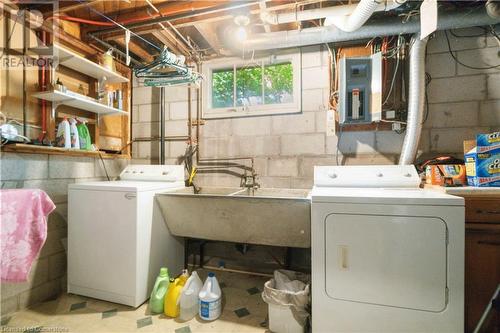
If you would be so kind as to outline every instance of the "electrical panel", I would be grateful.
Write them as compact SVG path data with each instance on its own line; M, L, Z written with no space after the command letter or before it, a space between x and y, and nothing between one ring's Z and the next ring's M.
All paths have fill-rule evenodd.
M339 97L339 120L340 124L345 124L368 123L379 121L381 117L381 55L378 53L370 57L342 58L339 65L340 78Z

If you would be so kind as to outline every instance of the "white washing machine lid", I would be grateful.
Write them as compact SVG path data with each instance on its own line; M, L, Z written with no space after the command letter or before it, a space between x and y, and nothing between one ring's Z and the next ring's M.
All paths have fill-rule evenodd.
M338 187L334 188L318 187L314 187L311 193L312 203L319 203L323 202L328 203L344 203L367 204L408 205L430 205L463 206L465 202L463 198L442 193L437 191L417 188L344 188Z
M69 184L68 190L86 190L103 191L126 192L134 192L151 191L166 190L174 188L180 188L185 186L184 181L164 182L140 181L132 181L122 180L118 181L107 181L89 182Z

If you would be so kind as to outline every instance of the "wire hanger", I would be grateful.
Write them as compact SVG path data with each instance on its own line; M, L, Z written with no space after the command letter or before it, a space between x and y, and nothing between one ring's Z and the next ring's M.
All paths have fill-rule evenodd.
M161 87L162 86L169 86L193 83L198 84L203 79L202 75L192 70L192 69L185 65L185 56L178 56L168 51L167 47L164 47L159 56L155 58L152 62L143 66L136 67L134 70L136 77L140 79L144 79L144 85L149 86Z

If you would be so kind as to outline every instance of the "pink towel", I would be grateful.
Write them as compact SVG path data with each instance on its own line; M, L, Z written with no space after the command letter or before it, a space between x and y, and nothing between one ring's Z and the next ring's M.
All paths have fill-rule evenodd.
M56 207L50 198L44 191L37 189L15 189L13 190L0 190L0 217L1 263L0 267L1 271L1 280L11 282L21 282L26 281L34 259L36 259L46 239L47 233L47 217Z

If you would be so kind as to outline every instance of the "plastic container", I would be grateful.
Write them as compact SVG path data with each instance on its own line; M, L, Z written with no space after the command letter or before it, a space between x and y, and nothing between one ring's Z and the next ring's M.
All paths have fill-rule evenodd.
M210 272L199 294L200 303L199 308L199 312L200 318L207 321L211 321L216 319L220 316L221 312L221 299L222 293L218 282L213 272Z
M169 287L169 280L168 268L162 267L158 276L156 279L150 298L149 303L151 313L155 314L159 314L164 312L164 299Z
M89 130L85 122L82 122L77 125L77 129L79 137L80 149L85 150L92 150L91 138Z
M308 319L309 313L307 310L309 306L309 296L310 292L309 283L310 279L309 275L291 271L283 270L276 270L274 273L274 278L265 283L262 295L263 300L268 304L269 318L269 330L278 333L304 333Z
M59 123L56 136L56 146L61 147L67 148L71 148L71 136L70 125L66 117Z
M170 279L169 287L164 299L164 314L169 317L175 318L179 316L180 309L179 302L179 298L181 294L183 288L189 276L185 269L182 274L178 278L174 279Z
M199 292L203 286L203 282L199 277L196 271L193 271L191 275L188 279L182 291L181 295L179 299L180 312L179 319L183 321L188 321L195 317L199 310Z
M78 132L77 125L77 121L74 119L72 118L69 120L70 124L70 131L71 143L71 147L76 149L80 149L79 133Z

